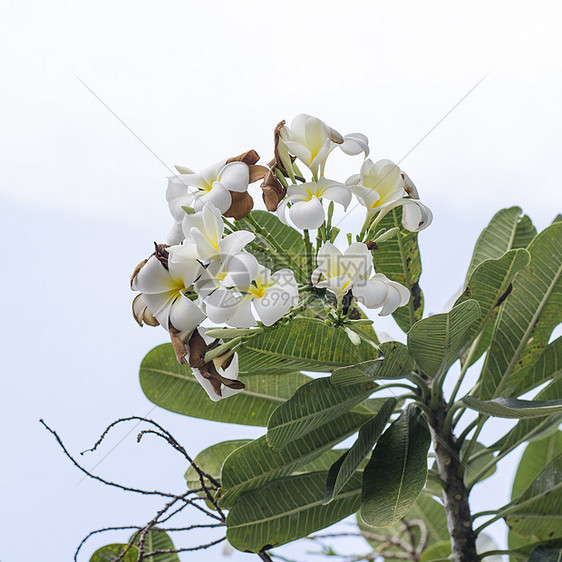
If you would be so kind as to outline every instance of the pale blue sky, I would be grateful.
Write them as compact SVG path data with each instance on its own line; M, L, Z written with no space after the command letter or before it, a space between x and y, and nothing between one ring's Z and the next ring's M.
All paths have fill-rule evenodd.
M167 232L170 222L164 196L168 170L87 91L72 73L83 79L167 165L182 164L196 169L252 147L269 159L272 126L301 112L313 113L344 133L358 131L369 135L373 157L399 160L488 72L484 81L402 164L435 214L434 225L420 236L424 262L423 286L429 312L439 312L462 281L477 234L498 208L519 203L542 229L561 208L562 63L558 3L474 2L470 4L354 1L267 2L37 2L9 2L0 26L1 103L0 210L4 258L1 284L6 308L2 325L3 373L1 381L3 462L0 471L0 492L6 520L0 528L1 562L67 561L86 532L101 526L150 520L157 504L83 480L37 422L42 417L63 436L74 453L90 446L107 423L120 416L148 414L166 426L194 453L220 439L260 435L259 428L230 427L186 418L152 407L139 390L137 371L142 356L167 336L162 330L141 329L131 320L128 281L131 270ZM184 467L180 458L155 441L136 446L132 434L98 467L101 475L140 486L182 489ZM484 485L473 501L477 511L506 502L512 475L509 466ZM359 166L360 159L336 159L328 170L333 179L344 179ZM123 429L97 456L82 458L91 467L125 434ZM93 539L81 558L87 560L94 547L123 537ZM397 329L390 320L375 325L397 337ZM183 558L209 561L208 553ZM252 559L248 555L234 554L230 560Z

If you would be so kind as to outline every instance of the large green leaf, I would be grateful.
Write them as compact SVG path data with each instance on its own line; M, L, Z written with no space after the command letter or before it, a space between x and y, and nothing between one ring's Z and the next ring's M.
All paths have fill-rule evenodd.
M373 261L376 272L384 274L392 280L400 283L410 289L411 297L409 303L405 306L397 309L393 314L394 319L403 331L407 332L414 323L422 318L424 306L424 298L419 284L422 268L418 243L418 234L403 230L401 226L402 214L402 208L396 208L388 213L379 224L379 228L390 229L398 226L402 230L394 237L382 243L379 248L372 251Z
M562 399L551 400L547 401L531 400L523 400L512 398L499 397L488 401L481 401L471 396L463 397L464 404L470 408L477 411L482 414L495 417L515 419L520 419L542 417L562 413Z
M304 466L359 429L371 417L365 414L347 413L330 421L299 439L295 440L281 451L277 451L268 446L265 435L238 449L228 456L223 465L221 476L221 505L229 506L236 502L242 492L259 487L267 482L289 474Z
M221 469L228 455L237 449L251 442L251 439L239 439L220 442L205 449L196 456L194 460L195 464L203 471L220 483L220 479ZM200 479L196 470L190 465L185 474L185 478L189 489L196 489L201 487ZM201 492L198 494L201 498L206 496L205 492ZM204 483L208 483L207 478Z
M388 539L403 538L408 543L412 543L415 548L419 548L422 537L427 536L427 544L432 545L447 541L450 553L450 542L445 511L443 506L427 494L422 493L408 512L401 520L386 528L374 527L365 524L358 515L358 523L364 537L374 550L384 555L385 562L393 562L405 559L391 556L393 552L404 553L404 549L397 545L388 544Z
M388 379L397 379L402 378L409 374L414 369L415 365L413 360L408 351L407 347L399 342L391 341L380 344L380 356L375 359L339 368L333 371L331 378L332 383L339 386L351 385L369 380Z
M91 557L89 562L114 562L124 551L127 545L120 543L113 543L102 547L95 551ZM132 546L122 559L122 562L136 562L138 558L138 550L136 547Z
M237 221L237 225L244 229L254 232L256 236L255 240L246 246L247 250L255 256L262 265L269 268L273 271L287 267L293 270L298 280L302 282L310 281L307 277L307 262L306 247L302 235L297 231L289 226L283 224L274 213L257 210L251 212L248 218Z
M313 532L328 526L355 512L359 508L361 492L361 474L356 474L339 493L329 505L322 505L327 472L317 472L302 475L280 478L259 488L243 494L230 511L227 518L227 538L230 544L239 550L257 552L267 546L278 546L308 535Z
M547 540L562 535L562 453L551 461L540 473L524 492L509 504L506 508L501 510L503 516L509 528L520 535L533 538L537 540Z
M153 529L146 534L144 540L144 552L148 553L158 550L174 549L174 545L167 533L158 529ZM90 562L112 562L121 555L127 546L126 544L111 544L98 549L90 559ZM142 558L147 562L179 562L179 556L175 553L164 553ZM133 544L122 559L125 562L136 562L139 552L138 548L139 538L137 537Z
M364 342L357 346L353 345L343 329L328 326L318 319L308 318L296 318L287 325L267 331L263 334L249 340L241 349L239 355L240 372L250 374L267 370L275 372L302 370L328 372L339 367L371 359L377 355L376 348Z
M480 309L478 303L473 300L468 300L456 306L449 312L431 316L416 323L408 334L408 350L425 374L432 377L441 375L446 372L453 363L459 358L470 342L469 335L472 324L476 322L480 315Z
M521 209L517 207L510 207L497 212L480 235L476 243L466 277L466 285L472 274L479 264L487 260L500 258L504 253L513 248L524 248L530 243L536 232L528 216L521 217Z
M513 483L511 495L512 499L514 499L521 495L540 473L542 469L558 455L562 453L562 431L557 431L550 436L529 444L526 448L519 463ZM523 553L528 555L533 545L533 539L520 536L510 530L508 533L508 545L510 550L515 550L519 551L523 550L525 546L531 547L528 551Z
M363 472L363 488L361 504L361 516L364 522L375 527L392 525L406 514L414 503L425 485L427 473L427 454L431 440L429 429L421 411L414 405L410 405L401 415L384 433L378 441L370 461Z
M541 384L562 374L562 337L560 337L548 345L533 364L517 371L508 381L504 395L516 397L529 391L535 388Z
M536 418L524 419L520 421L504 436L491 446L492 449L499 449L500 453L512 448L525 441L540 438L544 435L544 432L549 432L553 427L557 427L562 420L562 415L556 414L545 419L541 418ZM538 393L535 399L537 400L546 401L558 399L562 394L562 377L559 376Z
M560 321L560 311L562 307L562 223L555 223L539 234L528 247L532 259L528 267L519 273L513 283L513 290L499 312L491 344L481 373L479 393L479 398L485 400L501 396L513 373L534 363L547 344L553 329Z
M373 382L365 382L341 388L332 384L330 377L313 380L299 388L292 397L273 412L268 422L267 439L269 445L275 449L282 449L295 440L300 438L362 402L377 388Z
M140 381L142 389L147 398L159 406L171 411L194 417L223 422L250 425L265 426L272 412L293 394L297 388L312 379L300 373L286 373L281 375L274 371L259 369L256 375L244 378L246 389L238 394L216 403L210 400L187 366L178 364L172 346L164 343L150 351L142 361L140 369Z
M479 264L473 272L464 291L455 304L457 305L470 299L477 301L480 307L480 317L472 325L467 336L471 341L493 317L495 309L508 297L512 287L511 283L517 274L529 264L530 255L525 249L509 250L500 258L493 260L487 260Z
M388 398L376 416L371 420L366 423L360 428L357 439L353 446L338 459L330 468L326 485L326 490L324 499L324 503L329 503L355 473L363 461L370 453L373 447L383 431L398 401L393 398Z

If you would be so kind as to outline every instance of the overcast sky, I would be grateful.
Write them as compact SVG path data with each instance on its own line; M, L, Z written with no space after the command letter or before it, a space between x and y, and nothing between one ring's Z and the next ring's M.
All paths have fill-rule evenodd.
M562 51L558 2L441 2L309 1L47 2L7 1L0 24L1 103L0 204L4 265L1 281L5 311L2 327L2 416L0 488L5 519L0 528L0 561L7 562L70 560L79 541L91 530L102 526L147 522L158 505L83 479L37 422L42 417L59 431L75 454L90 446L107 424L119 416L147 414L167 426L193 454L220 439L260 435L262 430L202 422L156 409L143 397L136 374L141 357L153 346L166 340L163 330L139 329L130 317L129 275L134 265L151 251L152 240L162 240L171 224L164 197L170 166L180 164L197 169L253 147L269 160L273 125L302 112L316 115L343 133L361 131L369 136L373 159L388 158L401 163L434 213L434 225L420 235L424 266L422 281L429 312L439 312L462 282L477 234L499 208L519 204L542 229L561 209ZM137 446L131 433L96 469L106 477L132 484L181 490L185 467L180 458L155 441ZM512 476L509 467L488 481L474 501L476 509L494 508L507 500ZM344 179L361 164L359 159L335 159L329 170L333 179ZM92 468L126 434L122 429L99 453L81 459ZM116 534L92 540L82 554L85 561L98 545L126 538ZM81 80L139 137L142 143L86 88ZM392 321L375 324L399 338ZM181 558L209 561L209 553ZM251 559L250 555L234 554L231 561ZM495 528L496 541L504 541L500 526Z

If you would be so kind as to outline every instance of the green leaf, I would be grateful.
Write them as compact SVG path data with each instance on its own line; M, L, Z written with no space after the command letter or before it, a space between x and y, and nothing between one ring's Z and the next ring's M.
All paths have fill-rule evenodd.
M342 388L332 384L329 377L313 380L299 388L292 397L273 412L268 422L267 439L269 445L275 449L282 449L295 440L300 438L364 401L377 388L373 382L365 382Z
M358 347L352 344L343 329L327 326L321 320L309 318L296 318L288 324L266 332L253 338L243 345L239 353L240 373L262 372L266 369L275 372L302 370L330 372L335 368L371 359L377 354L376 350L372 345L362 342Z
M102 547L95 551L95 553L90 557L90 562L112 562L122 554L127 545L123 544L114 543ZM138 549L134 546L132 546L121 560L124 562L136 562L138 558Z
M408 305L397 309L392 315L402 331L407 332L415 322L423 318L424 298L419 284L422 268L418 243L418 234L402 230L397 235L381 244L379 248L372 251L375 270L379 273L383 273L392 280L400 283L410 289L411 297ZM401 227L402 209L399 207L389 212L379 223L379 228L384 228L388 230L395 227Z
M380 527L391 525L403 517L413 505L425 485L427 473L427 454L431 440L429 429L421 411L414 405L410 405L401 415L384 433L378 441L370 461L363 474L363 489L361 503L361 519L371 526Z
M502 514L509 528L518 534L540 540L546 540L560 536L562 528L562 454L554 458L541 472L525 491L502 510Z
M347 413L330 421L299 439L294 441L281 451L277 451L268 446L265 435L238 449L228 456L223 465L221 476L221 504L227 507L235 503L242 492L259 487L267 482L292 473L317 458L333 446L358 430L370 417L363 414Z
M373 380L386 379L396 379L403 378L411 372L415 367L414 361L410 355L406 346L398 342L385 342L380 345L380 357L375 359L339 368L334 371L331 376L332 383L339 386L344 386L364 382L369 379Z
M447 371L452 364L460 357L470 342L469 335L473 323L477 321L480 315L480 309L478 303L473 300L468 300L456 306L449 312L431 316L416 323L408 334L408 350L425 374L432 377L439 376Z
M562 562L562 548L555 548L547 546L538 546L534 548L529 557L528 562Z
M144 549L145 553L157 550L173 549L174 545L173 542L166 532L157 529L153 529L146 534L144 544ZM179 562L179 556L175 553L167 553L142 558L148 562ZM138 539L134 542L138 547Z
M178 364L171 344L163 344L150 351L142 361L140 369L140 381L143 392L149 400L161 407L174 412L189 416L216 421L249 425L265 426L272 412L293 394L297 388L312 379L300 373L277 374L274 370L270 375L262 369L256 370L258 374L243 379L247 389L238 394L216 403L210 400L187 366Z
M220 442L205 449L196 456L194 460L195 464L203 471L220 483L220 479L221 469L228 455L237 449L251 442L251 439L241 439L239 440L232 440ZM190 465L185 474L185 478L189 489L193 490L201 487L201 483L197 471ZM198 497L206 497L205 492L199 492ZM214 509L211 502L207 502L208 507ZM205 484L209 480L205 478Z
M366 423L360 428L357 439L353 446L338 459L330 468L326 485L324 503L329 503L355 473L363 461L370 453L373 447L381 435L398 401L393 398L388 398L377 415L371 420Z
M557 427L562 420L562 415L556 414L545 419L541 418L536 418L524 419L517 423L509 432L489 448L498 449L500 453L512 448L525 441L540 439L544 434ZM538 393L535 399L538 400L547 401L557 399L562 395L562 377L558 377Z
M465 285L467 284L472 274L479 264L487 260L500 258L506 252L515 247L524 247L530 242L529 237L532 232L532 225L529 218L521 217L521 209L518 207L510 207L497 212L480 235L476 243L467 273ZM520 246L514 246L518 228L521 223L517 240Z
M472 340L485 326L495 316L494 312L509 296L515 276L530 263L530 253L524 249L518 249L509 251L499 258L494 260L487 260L479 264L473 272L464 291L454 305L458 305L470 299L478 301L480 309L480 316L477 321L473 323L467 335L468 339Z
M339 493L329 505L322 505L327 472L316 472L302 475L282 478L244 494L231 509L227 518L227 539L232 546L241 551L258 552L266 546L278 546L308 535L313 532L331 525L353 513L359 508L361 492L361 474L356 474Z
M516 230L511 247L512 249L522 248L526 248L532 241L537 234L537 231L529 216L523 215L517 224Z
M533 240L528 249L531 255L531 261L528 267L517 276L513 283L513 290L499 312L491 344L482 371L480 379L479 398L485 400L501 396L511 377L516 371L534 363L547 344L553 329L559 323L562 304L562 223L556 223L543 231Z
M158 529L154 529L145 534L144 545L144 552L148 553L156 550L173 549L174 545L167 533ZM90 559L90 562L112 562L121 555L128 545L114 543L103 547L97 550ZM180 562L177 553L164 553L142 558L148 562ZM138 537L122 559L125 562L136 562L139 554L138 545Z
M505 395L515 397L525 393L549 380L557 377L562 374L562 337L560 337L548 345L533 364L519 370L511 377L506 386L506 390Z
M422 493L408 512L401 520L390 526L385 528L372 527L364 523L358 515L358 523L363 536L376 552L384 546L383 554L386 562L393 562L404 559L392 557L392 552L405 552L397 545L388 545L387 539L406 539L407 543L411 544L413 536L413 547L418 548L422 537L427 533L427 544L432 545L445 541L450 544L445 511L443 506L427 494ZM411 536L408 530L408 524L411 528ZM419 526L423 526L423 530Z
M471 396L463 397L463 402L470 408L477 411L482 414L495 417L515 419L521 419L548 416L553 414L562 413L562 399L545 401L531 400L523 400L512 398L499 397L488 401L481 401Z
M430 546L423 551L419 559L419 562L427 562L439 560L448 560L450 555L452 551L451 544L450 540L445 540Z
M486 466L494 459L493 450L487 448L479 442L476 442L473 448L471 458L468 462L465 468L465 483L469 488L473 483L475 478L480 472ZM496 469L496 465L492 465L488 471L479 478L479 481L482 481L495 473ZM469 443L466 439L461 446L461 456L467 450Z
M296 230L282 223L274 213L257 210L251 212L248 218L235 222L240 228L254 232L256 236L255 240L246 246L247 250L255 256L262 265L274 271L287 267L294 271L297 278L300 282L308 282L307 275L308 268L307 263L306 247L302 235Z

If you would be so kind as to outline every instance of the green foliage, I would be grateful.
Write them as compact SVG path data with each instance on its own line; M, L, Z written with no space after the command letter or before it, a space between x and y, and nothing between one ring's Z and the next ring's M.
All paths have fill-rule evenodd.
M416 323L408 334L408 347L409 351L425 374L431 377L440 376L447 372L450 366L459 358L470 343L469 335L472 325L480 318L480 308L476 300L467 300L454 307L450 312L431 316Z
M363 488L361 502L361 517L364 522L375 527L383 527L394 524L408 512L424 487L427 473L427 454L431 439L427 424L420 410L411 404L392 425L383 433L363 474Z
M382 433L397 403L396 399L390 398L383 405L377 415L362 426L359 431L357 439L353 446L338 459L330 468L326 485L326 490L324 499L324 503L330 502L359 468L361 464L371 451L373 447Z
M266 371L279 372L302 370L329 372L336 368L372 359L376 354L376 349L370 344L363 342L358 346L353 345L344 331L327 325L321 319L307 318L298 318L291 321L288 325L279 327L254 338L245 343L240 352L240 372L253 374Z
M486 401L480 401L470 396L466 396L463 401L468 407L486 415L503 418L510 418L521 419L548 416L553 414L562 413L562 399L545 401L533 400L523 400L501 397Z
M380 345L380 356L375 359L339 368L334 370L331 376L332 383L339 386L343 386L363 382L369 379L374 380L397 379L406 377L415 367L414 361L410 355L406 346L398 342L385 342Z
M327 472L316 472L307 474L276 479L264 486L243 495L230 511L227 520L227 540L236 548L243 551L258 552L267 545L278 546L302 537L334 523L355 512L359 508L361 492L361 474L355 474L329 504L323 506L323 501Z
M269 445L275 449L282 449L295 440L302 437L357 405L364 400L376 389L376 385L370 382L360 383L343 388L333 385L329 377L311 381L297 390L292 398L276 409L271 416L268 423L267 440Z
M531 261L528 267L518 275L513 284L513 289L498 315L490 348L481 375L481 385L479 391L479 399L486 400L501 396L510 376L520 369L532 364L543 351L554 328L559 323L562 306L562 223L555 223L540 233L529 246Z
M393 317L402 330L407 332L413 324L422 318L424 307L424 296L419 284L422 268L417 233L402 231L391 239L386 241L377 249L372 252L375 270L379 273L384 273L388 278L405 286L410 290L411 297L407 306L399 308L393 313ZM402 208L396 208L389 212L379 223L379 228L389 229L401 226L402 214Z
M149 553L158 550L166 550L175 548L173 542L166 532L156 529L147 532L144 538L144 552ZM97 550L90 559L90 562L112 562L117 558L125 551L127 544L120 544L114 543L103 547ZM147 562L179 562L179 556L175 553L164 553L142 558ZM136 562L139 554L139 548L137 548L139 541L138 535L134 542L122 559L125 562Z

